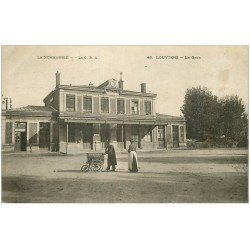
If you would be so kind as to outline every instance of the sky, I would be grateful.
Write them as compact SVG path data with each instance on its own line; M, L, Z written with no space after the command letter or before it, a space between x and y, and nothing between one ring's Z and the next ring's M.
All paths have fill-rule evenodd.
M212 93L220 97L237 94L242 98L244 103L248 106L248 46L243 46L2 46L2 96L12 98L13 108L29 105L43 105L43 98L55 88L55 73L59 70L61 77L61 84L84 85L91 83L97 86L109 79L113 78L119 80L120 72L123 72L124 90L140 91L140 83L147 83L147 92L157 93L156 112L171 115L182 115L180 109L183 103L186 90L193 87L204 86L210 89ZM49 59L48 56L63 56L67 59Z

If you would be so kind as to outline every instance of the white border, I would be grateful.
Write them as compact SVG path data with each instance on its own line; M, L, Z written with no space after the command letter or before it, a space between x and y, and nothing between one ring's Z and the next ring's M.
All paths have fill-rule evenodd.
M60 205L56 204L42 205L31 204L27 205L7 204L0 204L0 221L1 249L8 249L110 249L202 249L250 249L249 238L249 229L250 221L249 204L194 204L186 205L178 204L174 205L168 204L115 205L111 204L101 205L78 204L70 205ZM193 0L185 1L134 1L129 0L119 3L113 0L101 1L51 1L47 0L36 2L29 0L19 1L1 1L0 12L0 38L1 44L66 44L88 44L92 45L107 44L127 45L132 44L200 45L249 44L249 10L248 1L220 1L216 0L204 1Z

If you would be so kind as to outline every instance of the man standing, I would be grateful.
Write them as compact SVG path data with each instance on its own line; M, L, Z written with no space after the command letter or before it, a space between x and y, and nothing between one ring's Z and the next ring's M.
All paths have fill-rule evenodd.
M108 141L107 144L105 151L106 154L108 154L107 166L106 170L108 171L110 170L110 166L112 166L112 171L115 171L116 167L115 167L117 164L116 155L114 147L111 143L112 142Z

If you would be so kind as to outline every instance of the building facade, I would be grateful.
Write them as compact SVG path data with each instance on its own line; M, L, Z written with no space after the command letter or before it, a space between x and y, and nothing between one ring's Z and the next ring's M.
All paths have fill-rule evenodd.
M146 84L142 83L140 92L125 90L121 72L119 82L112 78L97 86L93 86L92 84L75 86L61 84L60 79L60 73L56 72L56 87L43 99L45 106L28 106L11 110L7 106L2 112L2 151L57 151L63 153L78 153L82 152L104 150L107 140L111 140L116 149L122 151L127 149L130 140L132 137L140 150L150 150L186 147L186 123L183 118L155 113L155 108L157 95L146 91Z

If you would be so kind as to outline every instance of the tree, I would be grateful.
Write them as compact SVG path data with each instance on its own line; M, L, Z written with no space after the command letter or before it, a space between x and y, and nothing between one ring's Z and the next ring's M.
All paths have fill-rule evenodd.
M216 143L215 145L223 143L224 146L248 146L248 119L242 99L235 95L229 96L219 99L214 95L212 93L208 88L199 86L195 88L187 89L184 100L184 103L181 110L186 120L187 132L187 138L191 139L195 139L199 141L204 141L209 139Z
M221 115L220 121L222 128L222 130L224 134L226 139L231 141L233 145L237 145L240 143L247 144L248 123L248 119L246 114L245 111L245 107L243 103L241 98L240 98L236 95L232 95L234 96L227 96L221 99L220 98L221 112L220 111Z
M184 103L181 110L186 120L187 132L187 138L191 139L195 139L199 141L203 141L207 139L212 139L216 137L220 134L221 130L219 121L220 117L220 105L217 96L213 95L211 91L208 88L199 86L195 88L187 89L184 100Z

